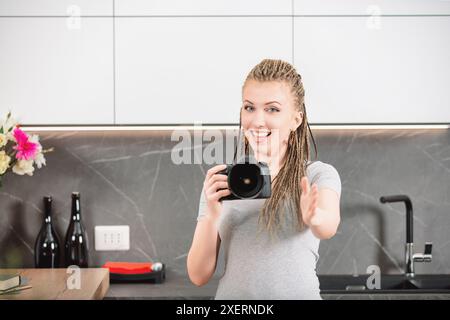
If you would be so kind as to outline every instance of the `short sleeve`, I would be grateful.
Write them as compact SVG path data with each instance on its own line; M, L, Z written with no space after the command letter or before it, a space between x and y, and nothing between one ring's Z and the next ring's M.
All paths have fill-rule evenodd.
M206 207L207 209L206 199L204 193L204 188L202 188L200 197L199 204L197 220L198 221L202 220L206 214Z
M341 192L341 182L340 177L338 172L332 165L324 163L319 161L314 162L309 164L307 168L307 175L311 185L315 183L320 188L328 188L333 190L337 192L340 198Z

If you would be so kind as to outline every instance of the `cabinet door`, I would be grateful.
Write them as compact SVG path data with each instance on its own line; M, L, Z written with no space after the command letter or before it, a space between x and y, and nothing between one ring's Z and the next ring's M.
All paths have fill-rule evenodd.
M450 14L450 1L444 0L338 0L294 0L294 15L439 15Z
M181 0L116 0L115 5L115 14L119 16L136 16L147 15L154 16L167 15L171 16L176 15L216 15L292 15L292 0L248 0L244 1L238 0L193 0L189 1Z
M450 28L450 17L381 17L378 23L374 24L365 17L296 17L295 21L294 34L294 62L304 79L307 109L312 123L437 123L450 122L450 93L448 89L450 82L450 38L447 33Z
M114 116L113 109L113 81L112 18L83 18L77 22L67 18L0 18L0 97L0 110L3 115L7 110L11 110L23 124L112 124Z
M113 12L113 0L0 0L0 16L71 16L75 15L80 16L112 16Z
M276 58L292 61L292 18L281 18L255 17L249 18L235 17L171 18L117 18L116 33L116 118L118 124L149 124L238 123L241 104L241 91L244 80L250 69L264 58Z

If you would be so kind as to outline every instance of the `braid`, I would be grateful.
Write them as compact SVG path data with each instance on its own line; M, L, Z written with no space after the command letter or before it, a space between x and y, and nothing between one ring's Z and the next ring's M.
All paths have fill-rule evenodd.
M250 71L244 83L244 87L248 80L255 80L263 82L268 81L280 81L285 82L289 85L294 96L295 108L303 114L303 119L302 123L295 131L291 131L288 142L288 147L284 161L272 185L272 193L271 197L267 199L260 213L259 218L260 225L264 225L267 230L272 234L276 232L284 218L282 207L285 201L291 202L295 211L298 212L298 229L303 229L304 225L300 210L300 199L301 193L300 182L302 177L306 175L306 165L310 156L310 145L308 137L308 130L311 135L317 155L317 150L315 142L308 124L304 100L305 93L301 77L292 65L282 60L278 60L264 59ZM249 145L247 139L245 139L245 152L248 152Z

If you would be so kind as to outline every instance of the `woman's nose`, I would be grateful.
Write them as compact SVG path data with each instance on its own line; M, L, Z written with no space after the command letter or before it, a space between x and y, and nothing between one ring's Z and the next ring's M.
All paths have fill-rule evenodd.
M255 127L264 127L265 125L265 116L264 111L258 110L260 111L256 111L253 115L254 115L252 121L252 126Z

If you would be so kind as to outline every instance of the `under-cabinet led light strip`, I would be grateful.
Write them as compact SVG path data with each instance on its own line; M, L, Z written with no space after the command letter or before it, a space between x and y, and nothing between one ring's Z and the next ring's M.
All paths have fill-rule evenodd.
M237 130L239 125L157 125L143 125L135 126L131 125L127 126L103 126L99 125L89 126L69 126L44 126L24 125L20 127L26 131L162 131L185 130ZM450 124L381 124L366 124L362 125L358 124L349 124L317 125L311 124L310 126L312 130L380 130L403 129L431 130L436 129L450 129Z

